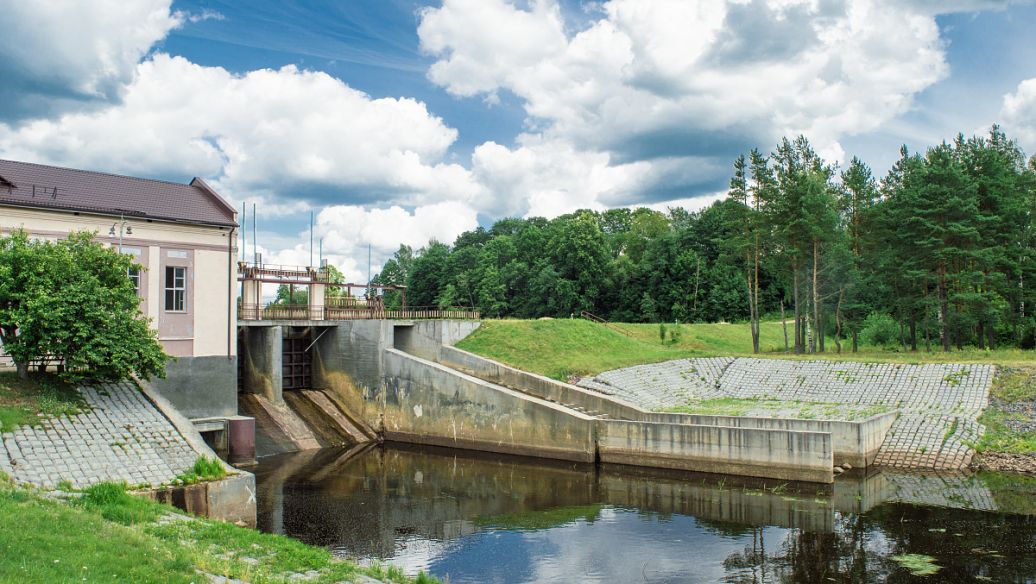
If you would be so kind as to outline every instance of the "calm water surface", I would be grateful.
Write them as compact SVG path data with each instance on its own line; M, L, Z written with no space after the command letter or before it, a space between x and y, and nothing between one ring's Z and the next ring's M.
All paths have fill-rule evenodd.
M833 487L757 481L711 475L674 474L620 467L562 464L441 449L386 446L357 451L331 449L265 458L257 468L259 528L330 548L338 555L363 562L378 561L394 563L413 575L422 569L451 583L674 582L1036 582L1036 485L999 475L926 477L916 475L883 473L839 478ZM915 576L894 557L919 553L933 557L940 570L929 577Z

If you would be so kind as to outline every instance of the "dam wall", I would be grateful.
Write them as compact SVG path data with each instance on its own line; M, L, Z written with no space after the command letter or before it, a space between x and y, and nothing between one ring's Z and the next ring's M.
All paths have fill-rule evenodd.
M836 464L866 467L895 414L883 415L859 422L842 422L654 413L603 393L533 374L452 347L480 325L470 321L399 321L357 320L325 325L312 336L312 387L321 410L356 423L358 440L377 438L386 440L582 462L610 462L636 466L723 473L787 480L832 483ZM256 334L247 343L258 351L273 349L275 332ZM271 373L273 360L249 356L246 362L267 363L263 369ZM255 393L268 396L268 383Z
M865 467L873 462L889 428L898 416L895 412L882 413L860 421L822 420L685 414L651 412L617 398L514 368L451 346L443 346L439 351L441 363L474 376L500 384L546 400L557 402L608 419L644 422L651 424L704 426L830 434L830 447L835 465L849 465L853 467ZM726 432L724 445L736 438L737 433ZM669 434L682 432L677 429L670 429Z
M388 440L593 463L596 457L595 418L473 377L395 349L386 349L384 357L385 371L383 435Z

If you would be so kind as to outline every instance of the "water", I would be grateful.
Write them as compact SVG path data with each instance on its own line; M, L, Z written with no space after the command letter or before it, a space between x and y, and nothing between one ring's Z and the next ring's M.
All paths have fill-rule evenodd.
M1003 475L929 477L887 472L838 479L833 487L635 469L628 467L595 467L440 449L386 446L357 451L326 449L263 459L257 470L260 529L288 535L364 563L377 560L398 565L411 575L423 570L452 583L581 582L635 583L702 582L1036 582L1036 481L1011 479ZM906 554L930 555L940 570L928 577L915 576L895 558Z

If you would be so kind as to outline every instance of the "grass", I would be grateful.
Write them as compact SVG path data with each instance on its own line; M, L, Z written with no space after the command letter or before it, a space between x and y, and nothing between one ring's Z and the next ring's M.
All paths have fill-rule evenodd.
M774 415L802 419L837 420L862 420L889 410L882 406L855 406L835 403L813 402L756 398L713 398L700 400L688 405L671 408L665 411L677 413L732 416L741 416L750 415L761 416Z
M22 381L14 372L0 372L0 431L8 432L22 425L39 425L41 418L78 414L84 409L85 403L75 388L50 375L36 375Z
M657 324L618 324L629 336L606 326L579 319L547 319L543 320L486 320L479 329L459 343L458 347L528 371L539 373L557 379L589 375L628 366L683 358L717 356L752 356L787 359L906 363L993 363L1005 365L1021 365L1031 362L1036 353L1017 349L989 351L973 349L948 352L901 352L863 346L856 354L848 352L848 343L843 343L843 353L835 354L833 340L826 340L828 352L811 355L784 354L784 339L781 322L762 322L760 329L760 355L752 355L749 324L714 323L681 325L678 342L660 343Z
M480 517L475 520L476 525L513 530L543 530L571 523L580 519L590 522L594 521L599 515L602 505L588 505L556 508L539 511L528 511L524 512Z
M1020 432L1012 429L1007 425L1011 419L1020 415L1002 410L995 402L980 416L979 422L986 426L986 432L975 448L979 452L999 452L1013 454L1036 454L1036 432ZM990 390L991 397L1007 403L1036 400L1036 366L1030 364L1026 366L1001 368Z
M222 479L227 475L224 465L218 459L208 457L203 455L198 457L191 469L177 476L172 483L175 485L188 485L203 482Z
M327 549L309 546L287 537L268 534L218 521L183 517L173 508L127 494L124 485L100 484L84 491L81 498L70 503L44 498L34 491L19 488L0 478L0 558L0 582L156 582L183 583L207 581L203 573L239 579L257 584L289 582L291 575L316 570L320 575L306 582L320 583L350 581L361 573L395 583L433 583L437 580L423 575L414 581L396 568L362 568L351 562L335 561Z

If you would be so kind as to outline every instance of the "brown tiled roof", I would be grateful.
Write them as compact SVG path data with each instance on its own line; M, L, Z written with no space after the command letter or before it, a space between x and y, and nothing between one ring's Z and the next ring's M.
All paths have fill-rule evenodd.
M0 159L0 205L14 206L115 215L187 223L227 226L235 226L234 210L199 177L186 184L138 178Z

